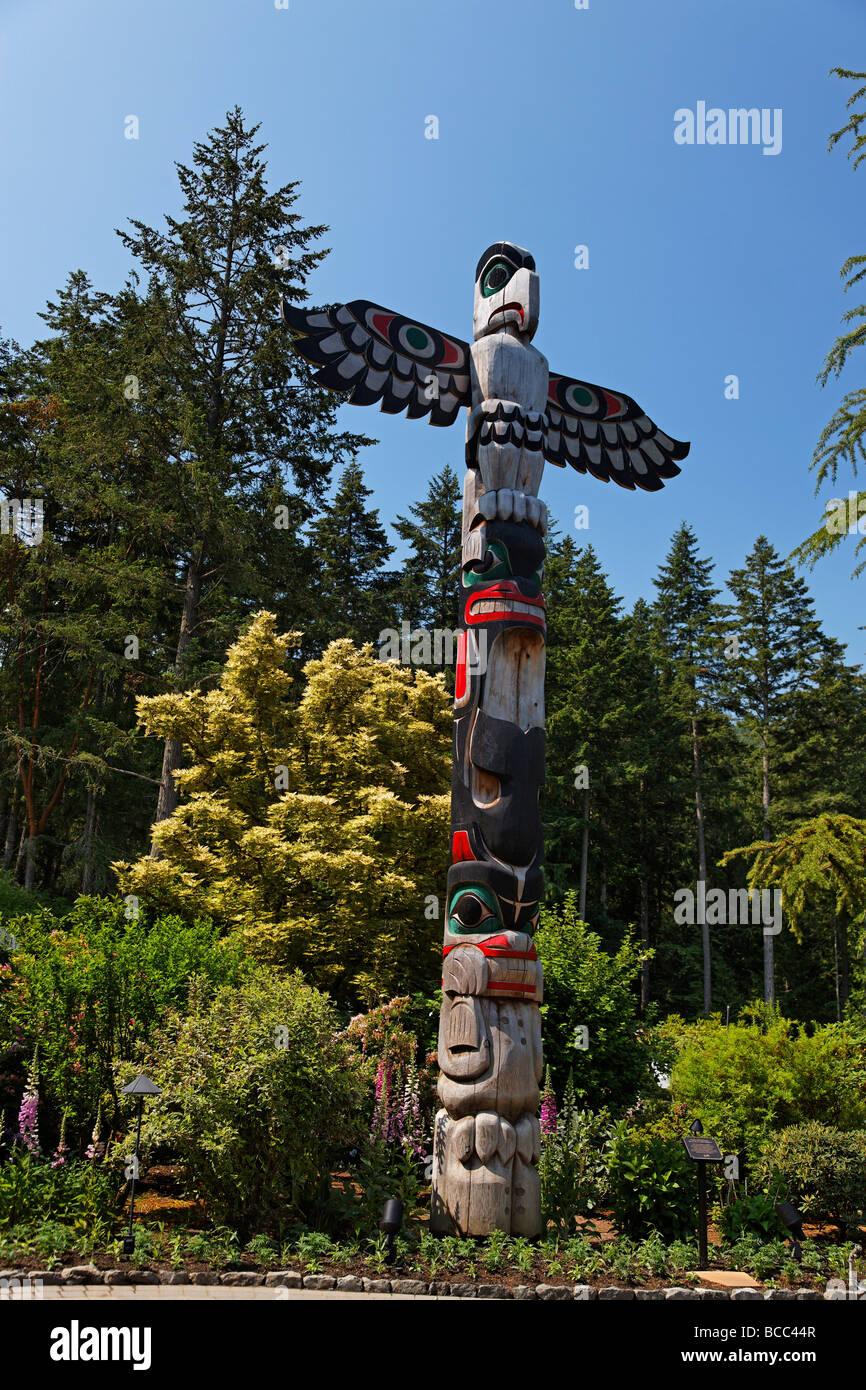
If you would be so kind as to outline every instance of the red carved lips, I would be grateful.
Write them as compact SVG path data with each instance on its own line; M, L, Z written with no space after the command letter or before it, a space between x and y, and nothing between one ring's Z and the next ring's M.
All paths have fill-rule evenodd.
M493 318L511 309L516 310L520 313L522 323L525 318L524 309L518 302L509 302L492 312L488 320L488 325L492 322Z
M546 605L543 596L529 597L522 593L513 580L503 580L487 588L473 591L466 601L465 618L467 625L471 625L509 619L546 630Z

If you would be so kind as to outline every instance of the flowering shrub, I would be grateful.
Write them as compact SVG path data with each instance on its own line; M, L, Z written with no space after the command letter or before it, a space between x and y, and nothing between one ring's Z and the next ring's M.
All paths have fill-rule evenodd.
M436 1053L424 1056L416 1035L405 1025L413 1009L418 1013L419 1001L402 996L352 1019L344 1035L371 1087L371 1118L369 1130L357 1153L357 1172L344 1188L337 1206L344 1222L375 1231L383 1203L389 1196L402 1200L407 1218L422 1206L424 1189L429 1180L435 1095ZM425 1010L430 1001L422 1001Z
M539 1166L543 1216L565 1234L574 1234L576 1217L591 1214L602 1201L606 1188L606 1170L605 1155L609 1117L606 1111L595 1113L578 1108L571 1079L567 1084L560 1113L547 1074L541 1112L542 1144Z
M185 1005L190 976L195 972L212 986L239 978L240 950L219 941L216 929L206 922L184 927L178 918L162 917L149 923L143 910L137 921L127 920L123 901L81 897L65 918L57 919L44 909L5 921L20 945L0 975L0 1103L19 1105L24 1086L23 1069L38 1043L40 1066L40 1117L49 1147L58 1141L63 1114L73 1149L84 1142L94 1123L100 1101L106 1099L109 1131L118 1109L113 1070L115 1061L137 1058L167 1007ZM30 1115L36 1123L32 1086L23 1114L32 1140Z
M282 979L263 968L251 969L240 986L223 986L212 999L194 986L190 991L188 1016L172 1015L155 1035L144 1067L164 1093L147 1106L142 1131L142 1147L167 1146L180 1157L194 1193L204 1200L210 1218L235 1230L244 1238L279 1230L293 1214L307 1219L328 1201L331 1166L352 1143L360 1142L363 1126L364 1079L337 1028L337 1014L329 998L305 983L300 971ZM137 1068L127 1064L118 1077L118 1086L131 1079Z
M0 1166L0 1231L25 1224L36 1229L46 1222L58 1222L83 1232L110 1227L121 1215L119 1198L123 1190L122 1175L102 1165L75 1159L59 1165L18 1146L8 1161Z

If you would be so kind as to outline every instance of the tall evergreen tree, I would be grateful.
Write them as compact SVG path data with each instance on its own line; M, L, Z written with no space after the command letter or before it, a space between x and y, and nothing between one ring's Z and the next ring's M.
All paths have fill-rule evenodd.
M702 762L702 741L706 714L713 704L722 662L721 629L723 610L715 601L720 591L711 583L712 561L699 557L697 537L685 522L674 535L670 551L655 580L657 595L655 610L663 657L664 679L669 706L688 730L692 770L699 883L705 892L707 879L704 777ZM709 927L705 919L701 924L703 964L703 1014L710 1016L712 997L712 971Z
M461 485L454 470L448 464L432 478L425 500L409 506L410 517L398 516L394 528L402 539L410 544L411 552L404 566L400 584L400 605L402 614L411 624L429 628L455 629L459 619L462 502Z
M377 509L366 506L373 492L364 484L361 466L355 460L343 470L332 504L326 506L310 527L311 544L316 566L313 592L317 612L311 635L320 651L331 641L347 637L357 644L376 643L379 632L395 623L395 602L396 576L383 568L393 552Z
M560 542L549 536L548 569L545 585L550 613L546 698L548 751L544 805L547 874L555 891L562 893L573 884L577 867L580 917L584 918L587 910L590 834L594 826L599 905L606 909L608 868L607 837L613 799L623 778L623 740L629 713L622 693L625 682L625 640L619 613L620 601L610 587L591 545L580 551L568 535ZM576 840L579 845L579 868L575 863Z
M670 819L672 803L678 810L677 783L681 742L678 726L665 700L660 667L657 657L657 631L655 615L649 604L641 598L623 621L625 636L625 691L629 718L624 741L625 793L619 800L615 840L624 848L625 861L619 908L628 920L637 920L644 947L653 945L653 887L664 875L664 860L674 861L673 845L664 828ZM645 952L641 970L641 1009L645 1013L650 1003L650 953Z
M26 824L24 887L35 887L39 846L51 844L51 888L61 867L65 843L49 831L71 793L84 812L76 851L81 863L80 888L93 887L98 794L110 767L101 751L115 749L134 723L133 686L154 677L162 662L153 645L164 572L152 548L161 523L151 515L146 489L138 491L129 415L122 394L123 335L112 318L110 296L94 292L83 272L76 272L44 315L56 336L36 346L19 373L17 398L2 403L3 418L16 422L17 441L4 438L2 485L42 499L44 535L30 547L9 536L2 547L8 603L0 620L3 661L3 738L12 753Z
M264 145L255 143L258 126L248 127L238 107L204 141L194 146L192 167L176 166L184 202L182 219L167 216L164 233L135 220L119 236L147 275L147 296L139 297L135 277L119 300L120 309L161 360L150 363L157 380L146 381L134 362L129 373L142 376L142 394L161 395L159 417L143 417L150 428L141 449L159 453L163 469L165 505L176 519L175 560L176 628L172 664L175 687L188 686L220 652L228 631L241 617L236 601L223 608L224 591L248 588L247 609L261 596L258 557L273 551L270 529L280 524L275 509L292 501L285 491L289 476L312 500L320 496L333 464L366 440L334 432L334 397L313 387L309 370L288 347L278 319L279 294L296 301L306 298L305 281L326 253L309 249L326 228L304 225L296 211L297 183L266 191ZM181 761L181 742L170 736L165 744L156 821L172 814L177 797L173 776Z
M771 803L771 772L791 707L791 695L813 683L826 644L804 581L797 576L792 566L783 561L765 536L759 537L743 568L732 571L727 583L735 601L730 621L736 637L736 654L727 663L725 698L757 760L761 810L760 823L764 841L772 838ZM764 994L767 1003L775 1002L773 935L764 933Z

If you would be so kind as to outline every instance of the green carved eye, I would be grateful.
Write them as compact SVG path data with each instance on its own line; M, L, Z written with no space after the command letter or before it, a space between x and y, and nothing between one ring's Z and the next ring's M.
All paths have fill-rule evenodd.
M467 568L462 575L462 583L464 587L472 587L478 584L511 577L511 568L506 549L503 543L498 541L490 541L487 547L487 555L483 564L476 564Z
M501 927L501 919L495 897L490 889L481 884L460 889L455 893L449 912L449 931L454 934L489 934Z
M490 297L502 290L514 274L516 268L509 261L500 258L492 263L483 276L481 290L483 297Z

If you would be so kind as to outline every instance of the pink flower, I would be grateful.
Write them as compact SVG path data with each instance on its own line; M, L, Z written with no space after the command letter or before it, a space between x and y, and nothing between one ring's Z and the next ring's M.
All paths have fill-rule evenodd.
M34 1153L39 1153L38 1114L38 1092L29 1090L25 1090L22 1100L18 1118L19 1132L19 1137L30 1151Z
M558 1115L555 1096L552 1086L549 1066L546 1071L544 1092L542 1098L540 1120L540 1125L543 1136L556 1133Z

